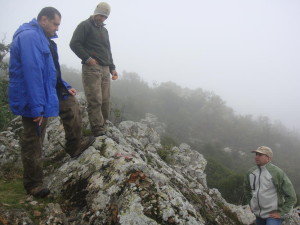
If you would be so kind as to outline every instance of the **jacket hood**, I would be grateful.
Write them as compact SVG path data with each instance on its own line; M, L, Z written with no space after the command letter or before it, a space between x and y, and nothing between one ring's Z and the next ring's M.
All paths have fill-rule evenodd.
M42 32L44 33L43 29L39 24L35 18L33 18L30 22L22 24L17 30L14 35L13 38L13 39L17 36L24 31L31 30L39 30L37 31ZM50 39L56 38L58 37L56 33L53 37L50 37Z

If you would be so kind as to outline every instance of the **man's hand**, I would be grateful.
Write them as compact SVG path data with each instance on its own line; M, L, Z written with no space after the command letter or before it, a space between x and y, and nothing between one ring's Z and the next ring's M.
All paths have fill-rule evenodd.
M77 92L76 89L72 88L67 90L69 91L68 92L73 96L75 96Z
M112 70L111 72L112 76L112 80L117 80L118 78L118 74L116 70Z
M43 117L41 116L42 117L37 117L33 118L33 122L39 123L38 124L40 127L43 121Z
M92 66L97 64L97 61L95 59L91 58L87 61L89 62L86 62L87 65Z
M275 211L271 213L270 212L269 217L276 219L282 218L281 217L281 216L279 212Z

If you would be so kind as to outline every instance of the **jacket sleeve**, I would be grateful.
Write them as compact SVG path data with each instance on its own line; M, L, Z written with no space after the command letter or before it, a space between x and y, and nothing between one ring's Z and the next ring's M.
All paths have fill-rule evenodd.
M88 32L88 26L86 25L86 21L84 21L78 25L73 34L72 38L70 42L70 47L75 54L84 62L87 60L90 56L84 47L84 44L86 40Z
M72 86L68 83L66 81L62 80L63 82L63 83L68 90L72 88Z
M281 185L281 189L283 197L284 197L284 201L283 205L279 208L281 215L288 214L286 213L290 212L294 205L297 201L296 194L292 184L290 180L284 172Z
M111 47L109 39L109 38L108 36L108 41L109 51L111 63L109 66L110 71L117 69L116 68L113 62L113 59L111 51Z
M27 96L23 96L29 99L26 100L29 104L29 108L31 112L32 117L38 117L44 115L44 107L46 103L46 99L44 85L43 75L44 63L43 59L48 55L50 58L50 51L42 50L39 47L40 41L38 37L35 33L28 33L23 35L18 39L18 43L20 55L22 62L21 66L22 66L24 86L26 90Z

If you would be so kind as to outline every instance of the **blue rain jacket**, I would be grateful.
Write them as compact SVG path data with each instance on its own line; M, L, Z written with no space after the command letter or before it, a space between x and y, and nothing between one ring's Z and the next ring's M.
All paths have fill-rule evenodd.
M13 41L10 48L9 77L9 91L8 89L9 102L12 112L16 115L20 115L26 117L37 117L41 116L48 117L54 117L59 115L59 100L56 89L57 79L61 85L62 84L65 90L72 88L69 84L62 80L60 70L57 71L55 64L59 62L54 62L49 46L49 41L42 28L34 18L31 22L21 25L15 33L13 37ZM55 47L55 53L57 56L57 51Z

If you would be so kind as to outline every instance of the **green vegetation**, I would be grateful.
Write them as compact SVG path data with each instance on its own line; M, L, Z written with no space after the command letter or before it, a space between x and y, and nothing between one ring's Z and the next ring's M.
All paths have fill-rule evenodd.
M8 124L15 116L10 112L8 102L8 73L7 68L8 70L8 64L7 62L3 60L5 56L9 51L9 45L5 45L4 43L0 43L0 93L0 131L4 130L6 129Z
M0 201L5 207L13 209L14 208L22 208L23 206L22 202L24 202L26 197L25 192L23 187L22 178L20 178L11 180L8 181L0 179Z
M32 224L39 224L41 218L43 218L46 214L45 210L45 206L49 203L60 203L63 201L60 199L55 199L51 196L44 199L36 198L30 198L26 193L23 186L23 180L22 176L23 172L22 168L18 167L16 162L12 163L8 163L1 166L0 175L0 208L6 211L12 211L19 210L26 213L30 219L35 223ZM0 222L1 225L1 219Z
M26 212L26 213L33 222L36 222L33 224L39 224L39 219L46 215L45 206L49 203L56 203L60 201L50 197L43 199L35 199L37 198L31 199L27 197L29 197L24 190L23 185L22 178L16 178L9 180L4 180L0 177L0 207L5 210L9 211L10 210L15 210L19 209Z
M250 115L236 115L232 109L228 107L222 99L214 93L202 90L201 88L193 90L182 88L174 83L170 82L150 86L139 77L138 74L124 72L117 82L112 82L112 96L111 100L115 108L120 108L122 120L129 120L138 121L145 116L145 113L151 113L157 116L159 121L166 124L166 136L171 137L176 143L180 143L184 142L190 145L193 149L197 150L207 158L214 160L208 162L212 170L219 164L224 167L213 174L216 175L222 171L228 171L228 174L216 183L209 181L209 187L217 187L229 202L236 203L243 202L242 192L240 188L242 178L245 172L254 165L253 155L249 152L255 149L259 146L266 145L272 148L274 152L274 157L273 162L287 173L294 185L298 194L300 194L300 180L298 179L297 166L300 159L300 138L299 134L289 130L279 122L273 123L268 117L262 116L254 118ZM237 197L232 197L230 193L225 193L228 188L234 188ZM166 159L169 153L166 148L159 153ZM233 152L225 152L224 149L228 147ZM209 180L211 175L209 172L207 177Z
M160 156L162 160L166 162L168 164L172 165L173 163L173 159L171 158L172 152L170 148L164 148L157 151L157 152L159 156Z
M172 137L168 136L162 136L161 139L161 143L164 147L169 148L171 148L175 146L178 146L178 144Z
M92 131L90 129L82 128L82 135L84 136L88 136L92 135Z
M177 145L176 141L172 138L168 136L163 136L161 139L161 143L163 147L163 148L157 151L158 154L161 158L163 160L170 165L174 163L174 159L170 156L172 156L172 148Z
M225 167L214 159L210 158L208 158L208 163L205 171L207 175L207 183L209 187L213 188L217 188L222 194L222 195L228 202L236 204L246 204L245 199L243 199L243 185L244 175L241 173L235 172Z
M274 163L283 169L288 175L293 183L299 197L300 194L300 179L298 179L298 163L300 159L300 138L299 133L290 131L279 122L274 123L264 116L254 118L250 115L236 115L232 109L228 107L220 97L212 92L206 91L200 88L193 90L181 87L172 82L168 82L151 86L141 79L138 74L124 72L116 82L112 82L111 105L112 105L110 119L116 124L124 120L138 121L145 116L145 113L151 113L157 116L159 121L166 124L166 132L161 139L163 149L158 153L167 163L170 156L172 147L184 142L205 156L208 161L206 172L209 187L214 187L218 188L227 201L233 203L239 203L243 202L241 183L244 172L254 165L253 155L249 152L261 145L266 145L272 148L274 152ZM3 62L3 56L1 60L0 93L0 130L4 130L13 117L9 110L7 102L7 63ZM79 91L83 91L82 86L81 75L79 71L62 66L63 77ZM0 49L3 55L7 54L8 45L0 45ZM224 152L225 147L233 150L230 152ZM91 133L87 130L83 130L85 136Z
M10 121L15 117L11 112L9 108L8 101L7 93L8 87L8 81L3 78L0 77L0 88L1 86L0 93L0 131L5 130Z

